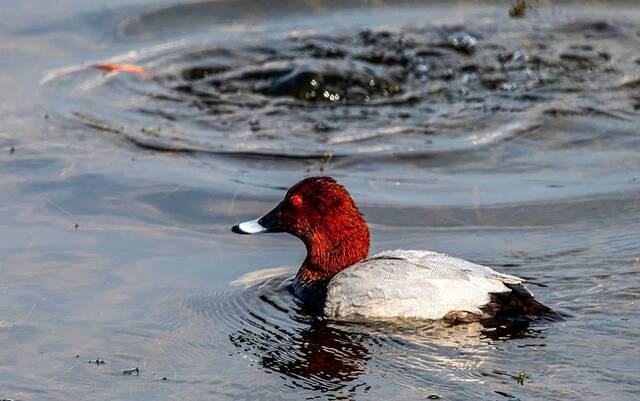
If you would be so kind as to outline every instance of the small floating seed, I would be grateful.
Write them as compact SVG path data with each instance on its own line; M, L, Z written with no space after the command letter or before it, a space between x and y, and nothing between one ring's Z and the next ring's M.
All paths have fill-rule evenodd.
M327 167L332 159L333 158L333 154L329 152L324 154L322 159L320 162L320 172L324 172L325 167Z
M521 18L525 17L528 6L526 0L518 0L517 2L512 5L509 11L509 16L512 18Z

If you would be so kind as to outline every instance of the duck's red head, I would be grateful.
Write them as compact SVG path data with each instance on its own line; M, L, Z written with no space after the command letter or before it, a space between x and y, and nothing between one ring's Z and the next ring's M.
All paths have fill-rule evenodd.
M233 233L250 234L262 232L287 232L301 239L307 247L307 256L298 273L298 280L302 282L310 282L326 280L345 268L366 258L369 250L369 232L365 220L345 188L329 177L310 177L299 182L289 189L283 200L271 211L261 218L236 225L232 229Z

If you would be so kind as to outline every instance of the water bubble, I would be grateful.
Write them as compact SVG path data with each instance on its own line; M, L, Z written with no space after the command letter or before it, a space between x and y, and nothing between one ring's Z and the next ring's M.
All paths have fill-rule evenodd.
M441 78L444 80L451 80L455 78L456 76L456 72L452 68L448 68L441 72Z
M424 75L426 74L430 71L430 67L426 64L418 64L416 68L416 73Z
M474 53L477 47L478 43L476 39L472 36L466 33L462 32L457 32L449 35L447 40L450 47L460 52L470 55Z

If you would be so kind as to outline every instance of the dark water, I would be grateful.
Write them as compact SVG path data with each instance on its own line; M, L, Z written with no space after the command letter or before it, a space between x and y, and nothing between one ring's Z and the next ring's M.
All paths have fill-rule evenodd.
M607 400L635 399L639 390L640 210L640 10L632 3L537 4L523 20L508 18L509 3L488 6L470 2L362 6L355 2L199 2L186 4L119 1L99 6L71 0L54 4L30 2L5 7L0 41L0 184L0 400L304 399ZM532 288L541 301L573 315L562 323L537 323L520 333L489 332L476 325L450 327L434 322L325 323L309 318L284 287L305 254L300 242L284 235L236 237L228 229L233 223L260 215L281 198L284 189L309 174L330 174L348 187L370 222L374 251L402 247L446 252L542 283ZM142 64L147 74L106 74L86 66L99 62ZM516 377L524 370L524 386Z

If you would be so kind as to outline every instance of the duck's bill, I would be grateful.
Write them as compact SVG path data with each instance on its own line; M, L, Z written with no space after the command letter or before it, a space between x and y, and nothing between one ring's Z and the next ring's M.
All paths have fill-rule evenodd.
M239 224L232 227L232 232L239 234L253 234L267 232L268 228L263 226L258 221L262 219L256 219L248 221Z
M232 227L232 232L239 234L250 234L280 232L284 231L281 224L280 224L278 216L281 205L279 205L271 211L262 217L260 218L241 223Z

